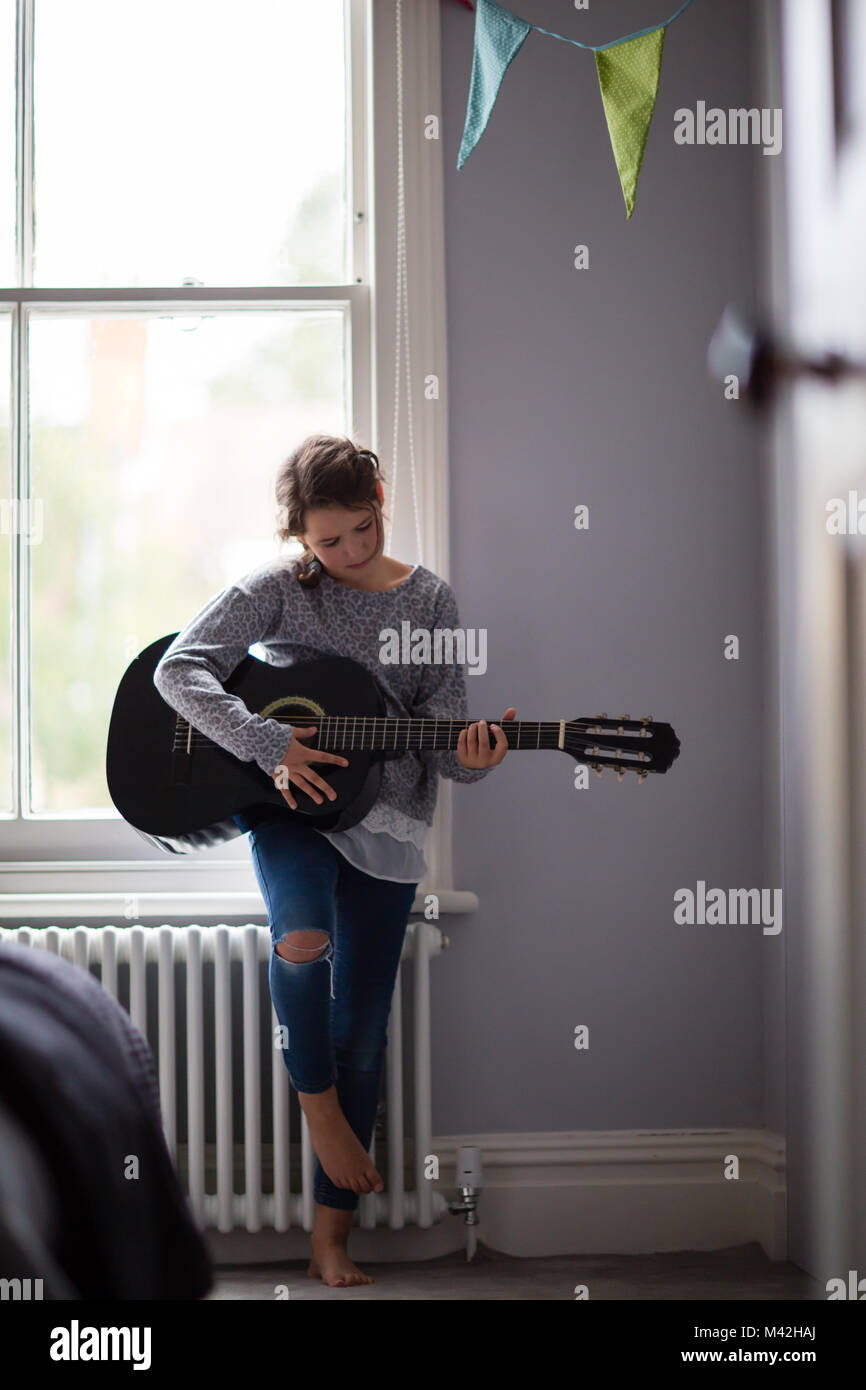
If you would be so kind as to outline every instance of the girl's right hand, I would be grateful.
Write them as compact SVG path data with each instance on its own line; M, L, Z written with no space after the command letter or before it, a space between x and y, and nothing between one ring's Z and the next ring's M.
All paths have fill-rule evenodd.
M348 767L348 760L342 756L305 746L297 740L311 737L317 732L317 726L291 726L291 742L284 756L273 775L276 785L291 808L297 810L297 804L292 795L290 786L292 782L308 793L319 805L324 800L315 790L316 786L322 788L331 800L336 799L336 794L326 781L309 767L312 762L329 762Z

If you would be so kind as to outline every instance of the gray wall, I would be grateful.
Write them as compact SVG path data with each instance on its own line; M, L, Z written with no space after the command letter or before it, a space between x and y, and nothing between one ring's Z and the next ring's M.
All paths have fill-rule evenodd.
M455 788L455 887L477 890L482 906L473 917L447 919L453 948L434 964L434 1133L765 1124L761 957L781 942L754 925L680 926L673 922L674 891L683 886L772 887L764 872L762 508L760 443L740 404L727 403L705 372L705 348L726 301L750 305L756 293L757 184L772 161L755 148L675 146L673 113L680 106L757 104L759 67L751 52L753 8L743 0L696 5L668 30L658 100L631 222L626 217L591 54L533 31L507 73L489 127L462 171L455 170L470 78L474 17L460 5L442 0L442 38L452 518L452 579L464 625L488 628L488 672L468 679L471 714L498 717L509 703L526 719L626 712L671 721L683 742L679 760L664 778L591 781L588 791L572 789L574 762L559 753L513 753L479 785ZM511 7L525 19L591 42L603 42L667 16L672 0L599 4L580 14L561 0L520 0ZM575 244L589 244L590 270L572 269ZM590 506L589 532L572 528L576 503ZM740 661L723 660L723 638L740 636ZM574 1028L590 1025L590 1050L574 1050Z

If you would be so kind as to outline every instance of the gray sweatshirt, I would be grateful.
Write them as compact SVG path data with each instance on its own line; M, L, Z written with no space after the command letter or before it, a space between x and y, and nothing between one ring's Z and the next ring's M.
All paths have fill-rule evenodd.
M350 657L368 669L382 687L388 716L469 718L464 669L459 663L389 664L379 661L383 628L402 630L404 620L414 629L453 629L461 627L456 600L449 584L419 564L401 584L383 593L354 589L323 573L319 587L310 590L296 582L287 557L274 557L214 595L168 647L154 672L154 684L164 699L197 729L243 761L254 761L271 776L289 747L290 733L285 724L250 711L241 698L226 691L222 684L255 643L261 643L269 662L282 667L330 653ZM490 769L469 770L460 763L455 750L416 750L384 763L379 798L363 820L346 831L321 831L352 865L376 877L418 883L428 871L422 851L436 805L438 774L466 784L483 778ZM327 781L327 764L312 765Z

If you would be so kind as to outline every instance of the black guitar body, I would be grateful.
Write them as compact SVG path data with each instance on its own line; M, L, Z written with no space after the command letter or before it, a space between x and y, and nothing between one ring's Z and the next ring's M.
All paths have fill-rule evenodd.
M156 666L176 634L167 635L150 645L133 660L118 686L109 727L106 769L110 797L123 818L149 842L172 854L219 844L243 833L233 819L234 814L267 807L283 817L322 829L342 830L360 822L377 799L385 756L381 751L356 750L346 753L348 768L324 762L311 765L336 792L336 800L317 803L296 785L292 789L299 809L290 808L273 780L253 762L243 762L190 727L162 697L152 682ZM223 684L225 690L240 697L251 712L292 721L293 714L308 723L325 715L385 716L384 696L372 675L362 665L341 656L325 657L289 666L274 666L248 655ZM318 733L306 746L318 746Z

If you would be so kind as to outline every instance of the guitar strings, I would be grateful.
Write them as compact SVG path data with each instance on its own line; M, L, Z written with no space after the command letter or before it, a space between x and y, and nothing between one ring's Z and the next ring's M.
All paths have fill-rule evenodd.
M337 716L333 715L321 717L276 715L276 721L297 727L316 726L321 736L317 744L307 745L328 752L330 740L349 737L348 720L364 725L361 729L353 727L349 743L331 743L331 748L346 751L397 751L396 740L403 734L406 738L406 747L401 751L450 751L450 743L443 748L437 742L441 725L449 724L448 739L453 735L454 728L466 729L477 720L458 721L447 717ZM518 752L521 736L527 737L525 747L558 749L561 732L561 721L487 721L499 723L508 741L508 734L516 729ZM615 745L588 722L577 731L577 737L588 740L587 752L601 745L615 748L620 758L634 757L638 763L645 761L644 751L633 746ZM213 739L190 726L188 721L178 714L173 751L195 748L219 747ZM414 725L418 727L419 742L410 747L409 740ZM393 739L393 747L388 749L384 741L386 737ZM643 738L648 736L646 725L639 725ZM378 735L384 740L378 748L374 742ZM433 730L422 727L433 723ZM579 721L565 721L571 726ZM355 738L362 740L355 748ZM371 744L364 743L369 736Z

